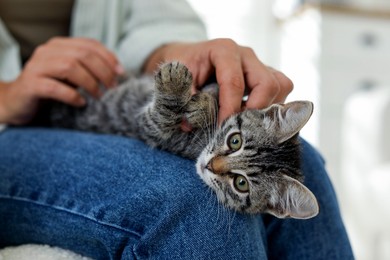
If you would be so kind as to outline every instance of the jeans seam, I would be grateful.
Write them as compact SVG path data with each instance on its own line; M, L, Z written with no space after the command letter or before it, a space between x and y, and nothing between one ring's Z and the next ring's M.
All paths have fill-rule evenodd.
M61 211L69 213L89 220L99 224L105 226L112 228L138 236L139 238L143 236L142 235L138 233L128 229L126 229L120 226L101 221L100 221L89 216L81 213L70 210L69 209L53 205L49 205L45 203L40 202L31 200L25 198L15 197L0 195L0 199L13 200L24 202L32 203L41 206Z

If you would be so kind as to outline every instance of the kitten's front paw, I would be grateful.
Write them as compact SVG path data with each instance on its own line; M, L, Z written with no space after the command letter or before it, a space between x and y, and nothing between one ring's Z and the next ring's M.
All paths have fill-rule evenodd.
M213 97L212 94L205 92L201 92L194 95L188 103L186 107L185 117L189 125L196 128L209 128L216 123L218 111L218 106L216 98Z
M159 91L165 94L169 94L181 96L182 95L190 95L190 90L192 82L192 75L186 66L178 62L172 62L163 64L158 72L155 77L157 91Z

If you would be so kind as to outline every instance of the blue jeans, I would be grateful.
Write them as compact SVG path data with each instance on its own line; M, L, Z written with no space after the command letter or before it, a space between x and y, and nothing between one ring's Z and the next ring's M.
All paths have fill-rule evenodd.
M51 129L27 128L10 128L0 134L0 247L30 243L48 244L72 250L78 253L98 259L296 259L352 259L353 255L341 217L333 188L325 171L322 159L314 149L303 141L303 168L307 185L317 197L320 205L320 214L311 220L278 219L268 215L246 215L227 210L218 204L215 196L202 182L195 172L194 162L176 156L163 151L153 150L139 141L122 137Z

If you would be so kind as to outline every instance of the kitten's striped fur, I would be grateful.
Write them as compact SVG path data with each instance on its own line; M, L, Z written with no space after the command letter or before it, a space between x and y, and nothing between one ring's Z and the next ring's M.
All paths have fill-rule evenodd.
M269 213L279 217L309 218L318 214L318 205L314 196L301 182L303 178L300 169L300 146L297 134L307 121L312 113L312 104L306 101L294 102L283 105L275 105L263 110L246 110L227 119L217 128L216 119L218 107L216 87L210 87L206 90L191 96L192 75L185 66L177 62L162 64L154 79L149 77L132 78L117 88L108 90L100 100L88 99L88 105L84 110L60 106L53 110L51 117L52 123L56 126L135 137L144 141L149 145L192 159L197 159L197 172L207 185L215 191L219 200L228 207L239 211L253 213ZM191 127L192 131L182 131L183 120Z

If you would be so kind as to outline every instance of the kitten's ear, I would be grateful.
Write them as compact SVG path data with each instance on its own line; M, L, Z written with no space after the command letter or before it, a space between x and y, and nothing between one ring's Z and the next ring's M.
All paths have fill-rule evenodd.
M298 181L286 175L283 175L283 184L282 193L272 194L269 203L269 207L267 212L279 218L284 218L289 217L297 219L307 219L311 218L315 216L319 213L319 207L316 199L314 195L308 188Z
M276 125L276 135L278 138L278 143L281 143L289 139L300 131L307 122L311 116L313 111L313 103L308 101L295 101L282 105L275 105L276 110L274 116L273 114Z

